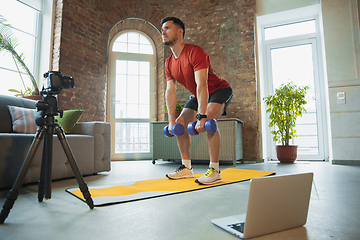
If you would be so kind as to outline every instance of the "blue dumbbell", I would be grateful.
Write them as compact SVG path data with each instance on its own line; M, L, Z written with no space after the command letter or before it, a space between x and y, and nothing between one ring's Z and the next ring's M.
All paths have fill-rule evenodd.
M208 119L205 123L205 130L210 133L215 133L218 129L218 125L216 120L214 119ZM190 135L198 135L199 133L195 130L196 122L190 122L187 128Z
M184 126L181 124L175 124L172 128L172 132L173 134L170 133L168 129L169 126L168 125L164 127L163 132L163 134L167 137L173 137L174 135L176 136L180 136L184 134L185 130Z

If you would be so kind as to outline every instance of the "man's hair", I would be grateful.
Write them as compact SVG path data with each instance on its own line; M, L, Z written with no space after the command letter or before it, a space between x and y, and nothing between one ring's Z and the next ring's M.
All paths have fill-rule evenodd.
M174 24L183 29L183 39L185 35L185 27L183 22L179 19L175 17L166 17L161 20L161 24L162 26L165 22L169 21L173 21Z

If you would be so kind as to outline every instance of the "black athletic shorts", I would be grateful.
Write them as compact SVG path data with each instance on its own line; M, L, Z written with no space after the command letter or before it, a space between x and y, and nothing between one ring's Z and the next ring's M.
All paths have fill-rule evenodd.
M225 103L225 106L224 111L222 115L226 115L227 114L226 110L231 101L233 94L233 92L232 87L228 87L230 88L219 89L212 94L209 98L209 103L212 102L218 103L222 104ZM193 111L198 111L198 103L197 98L196 98L193 96L191 96L190 100L185 104L184 108L189 108L195 110Z

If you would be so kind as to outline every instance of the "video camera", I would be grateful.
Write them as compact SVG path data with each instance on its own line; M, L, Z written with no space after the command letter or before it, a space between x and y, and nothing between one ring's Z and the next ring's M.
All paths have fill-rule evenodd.
M38 101L36 104L37 113L35 119L36 124L39 126L43 126L45 123L48 116L57 116L59 112L62 118L63 111L58 109L56 95L60 93L64 87L65 89L74 87L74 80L72 77L66 76L61 75L61 72L55 71L50 71L43 74L44 78L43 88L41 92L42 97L44 101Z
M54 95L59 94L62 90L63 88L67 89L68 88L73 88L74 86L74 81L73 77L65 76L61 75L61 72L57 71L50 71L45 73L44 74L44 80L42 94L47 94Z

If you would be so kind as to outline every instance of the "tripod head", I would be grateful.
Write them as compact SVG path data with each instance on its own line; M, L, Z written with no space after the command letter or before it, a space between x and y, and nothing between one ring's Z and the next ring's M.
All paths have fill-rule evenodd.
M55 96L53 95L48 95L44 96L42 93L43 102L41 100L36 103L37 113L35 118L35 122L39 127L43 126L46 122L49 123L49 120L52 119L60 113L60 117L62 117L63 113L63 111L58 109L57 100ZM50 122L55 123L55 119Z

